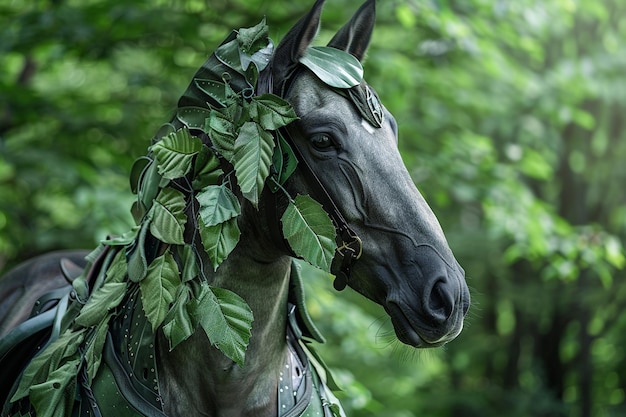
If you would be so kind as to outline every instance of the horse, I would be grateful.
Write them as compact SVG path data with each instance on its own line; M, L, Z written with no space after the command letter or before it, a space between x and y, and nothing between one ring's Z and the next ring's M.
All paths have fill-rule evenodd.
M441 346L459 335L471 301L463 270L450 250L439 222L411 179L397 148L398 126L373 89L362 78L362 64L375 23L375 0L367 0L324 48L311 46L319 29L323 0L318 0L274 48L264 24L233 32L198 72L180 101L176 115L154 138L147 157L139 159L131 173L138 199L132 210L139 224L127 235L111 237L87 256L82 252L59 252L31 260L8 273L1 281L0 362L2 415L79 416L281 416L346 415L332 392L333 379L311 346L324 340L307 314L297 257L333 273L337 291L349 287L381 306L388 313L399 341L419 349Z

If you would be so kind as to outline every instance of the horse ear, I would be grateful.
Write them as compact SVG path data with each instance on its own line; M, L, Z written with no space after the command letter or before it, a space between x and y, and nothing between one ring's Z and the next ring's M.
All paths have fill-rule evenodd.
M305 53L307 49L317 34L319 29L322 9L325 0L317 0L312 9L295 24L283 38L276 49L273 60L273 67L276 78L280 80L285 78L293 67Z
M343 26L331 40L328 45L335 48L343 50L352 54L360 61L362 61L369 45L375 22L375 0L367 0L356 12L348 23Z

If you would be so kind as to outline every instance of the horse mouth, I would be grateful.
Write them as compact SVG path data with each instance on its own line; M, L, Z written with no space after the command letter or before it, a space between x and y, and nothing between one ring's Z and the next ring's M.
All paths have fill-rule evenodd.
M436 330L427 330L412 324L411 320L407 316L403 311L401 307L395 303L389 302L385 308L391 319L397 338L403 343L416 348L433 348L442 346L456 337L460 333L460 329L451 334L447 332L441 337L435 336Z

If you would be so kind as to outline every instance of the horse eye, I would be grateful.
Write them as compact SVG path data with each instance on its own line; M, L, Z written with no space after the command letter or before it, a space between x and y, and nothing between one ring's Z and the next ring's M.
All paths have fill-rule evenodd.
M334 143L332 139L329 135L325 134L319 134L312 136L310 140L312 145L317 149L320 150L327 150L334 145Z

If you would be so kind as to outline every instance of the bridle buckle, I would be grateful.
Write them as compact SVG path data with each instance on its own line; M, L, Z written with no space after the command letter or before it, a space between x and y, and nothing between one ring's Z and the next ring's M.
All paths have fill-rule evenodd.
M359 260L362 255L363 251L363 246L362 241L360 237L356 235L349 235L350 240L348 241L343 240L342 246L337 247L336 251L344 258L348 256L355 260ZM356 244L356 248L351 245Z

